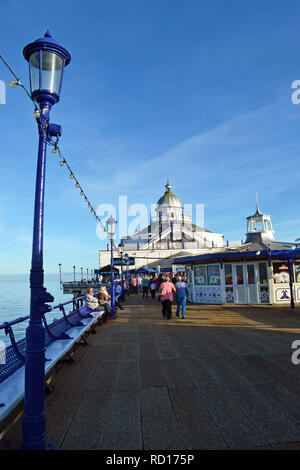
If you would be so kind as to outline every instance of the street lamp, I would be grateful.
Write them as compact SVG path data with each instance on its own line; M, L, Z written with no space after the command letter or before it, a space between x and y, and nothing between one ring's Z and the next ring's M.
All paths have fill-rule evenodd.
M76 266L73 266L74 280L74 284L76 282L75 275Z
M60 289L62 289L62 272L61 271L62 265L60 262L58 266L59 266L60 281Z
M290 257L289 259L288 257L288 266L289 276L290 294L290 306L291 308L295 308L295 304L293 292L294 273L293 272L293 264Z
M89 277L88 279L89 273L88 267L86 271L87 271L87 284L89 281Z
M126 278L127 292L129 295L129 280L128 269L129 261L129 257L128 253L125 253L124 258L125 258L126 268Z
M83 269L81 266L81 281L83 281Z
M124 246L125 246L123 241L121 241L118 246L119 246L121 261L121 284L122 290L121 297L124 302L125 299L124 287L123 276L123 254Z
M117 223L115 219L111 216L107 219L106 223L106 227L108 239L110 240L111 250L111 315L112 317L116 317L115 308L115 300L114 281L114 269L113 248L113 242L114 236L116 232L116 225Z
M47 448L45 434L44 392L45 382L44 374L45 370L45 331L42 321L42 314L52 310L46 302L53 302L53 296L47 292L44 286L43 255L43 233L46 148L48 142L55 136L57 140L61 134L61 126L49 122L50 118L49 114L51 107L59 101L64 67L70 63L71 57L67 50L55 41L47 30L45 37L28 44L23 51L24 58L29 62L31 96L38 104L39 108L35 112L39 135L39 142L37 166L35 196L33 238L30 283L31 292L29 325L26 331L25 377L23 428L23 449L38 449L42 450Z
M150 249L150 245L152 234L150 231L148 234L148 251Z

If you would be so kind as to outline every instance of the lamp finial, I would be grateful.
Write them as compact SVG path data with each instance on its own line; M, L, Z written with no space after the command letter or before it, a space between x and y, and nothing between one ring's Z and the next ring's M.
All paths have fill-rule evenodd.
M259 206L258 197L258 193L256 193L256 207L259 212Z
M169 176L167 182L166 186L165 186L167 191L170 191L171 189L170 181Z

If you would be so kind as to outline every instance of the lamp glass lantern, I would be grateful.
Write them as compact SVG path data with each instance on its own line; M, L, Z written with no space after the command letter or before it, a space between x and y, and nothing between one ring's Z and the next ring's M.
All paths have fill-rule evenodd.
M44 38L38 39L32 43L28 44L23 50L23 54L29 65L31 95L33 99L44 106L50 107L59 101L61 89L64 67L69 64L71 57L68 51L53 39L49 31L46 31Z
M51 93L55 93L59 96L61 86L61 82L63 66L63 59L55 53L48 51L39 50L31 54L29 61L30 68L31 94L39 90L46 89L50 91Z
M107 219L106 224L107 234L109 239L112 240L113 240L114 236L116 232L116 229L117 221L111 216Z

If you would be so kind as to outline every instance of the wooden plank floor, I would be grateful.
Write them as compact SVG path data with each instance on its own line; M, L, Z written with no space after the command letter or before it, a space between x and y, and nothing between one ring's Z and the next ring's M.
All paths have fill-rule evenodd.
M47 441L62 449L149 449L153 450L220 449L300 449L300 367L291 363L291 343L300 337L300 309L264 307L210 306L188 305L186 320L176 319L174 306L172 320L163 319L159 302L139 296L130 297L117 319L97 328L97 334L88 336L89 346L79 346L75 353L75 364L63 366L54 380L55 390L46 400ZM7 448L19 448L21 436L20 421L8 433L3 443Z

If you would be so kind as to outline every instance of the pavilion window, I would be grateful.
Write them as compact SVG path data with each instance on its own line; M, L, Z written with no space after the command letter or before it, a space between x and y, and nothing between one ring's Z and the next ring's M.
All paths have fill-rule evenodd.
M273 263L273 275L274 283L277 284L283 284L281 283L288 284L289 282L289 276L288 267L284 264L286 263Z
M192 268L190 267L186 267L186 277L188 286L191 286L192 282Z
M207 285L207 279L206 266L195 266L194 269L194 277L195 285Z
M294 266L295 268L295 282L300 283L300 262L296 262Z
M247 271L248 285L254 285L255 283L255 271L254 266L252 263L251 265L247 265Z
M237 285L243 285L244 283L243 269L243 265L236 265L236 279Z
M232 268L232 264L226 264L224 265L225 273L225 285L232 285L233 283Z
M220 285L220 269L219 265L209 265L211 266L207 266L207 273L208 285Z
M261 262L257 265L259 265L259 277L260 283L261 285L265 285L268 284L267 266L267 264L263 262Z

